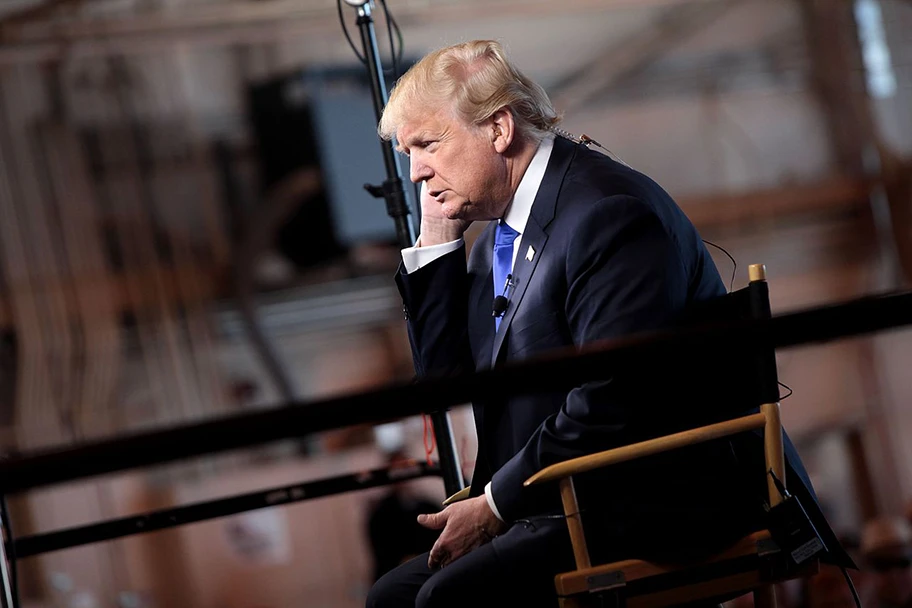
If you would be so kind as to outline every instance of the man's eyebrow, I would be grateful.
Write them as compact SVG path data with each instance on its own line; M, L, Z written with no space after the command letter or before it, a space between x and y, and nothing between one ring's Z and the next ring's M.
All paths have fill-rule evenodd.
M430 133L428 130L424 130L411 136L399 141L397 145L397 150L404 151L402 150L403 140L404 142L405 146L409 146L414 144L414 142L420 142L428 138Z

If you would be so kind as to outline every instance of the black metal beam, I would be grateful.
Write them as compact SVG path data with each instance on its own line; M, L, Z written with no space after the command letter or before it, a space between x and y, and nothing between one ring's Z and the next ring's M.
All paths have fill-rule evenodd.
M567 389L592 380L606 379L616 365L630 357L680 352L691 358L702 349L739 348L761 346L783 348L835 340L912 324L912 292L868 296L841 304L824 306L778 316L768 320L721 323L673 331L651 332L566 350L490 370L444 378L429 378L410 384L397 384L369 392L338 396L313 402L295 403L271 410L249 413L180 427L119 437L94 443L10 457L0 463L0 494L7 494L73 480L209 454L234 450L352 425L390 421L472 401L477 395L489 398Z
M6 544L8 554L18 559L87 544L156 531L187 524L227 516L258 509L272 507L411 480L429 476L440 476L440 468L421 462L414 462L404 466L376 469L238 495L233 497L203 502L121 518L108 520L104 522L18 538Z

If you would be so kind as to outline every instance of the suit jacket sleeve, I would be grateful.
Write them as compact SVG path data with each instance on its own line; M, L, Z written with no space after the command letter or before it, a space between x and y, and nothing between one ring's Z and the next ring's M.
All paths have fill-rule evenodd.
M615 196L598 201L580 216L566 253L567 293L565 307L567 321L575 344L579 345L661 327L682 309L687 299L688 279L677 244L649 205L629 196ZM523 487L523 482L539 470L554 463L627 443L625 435L632 417L643 414L635 409L649 406L636 400L635 389L619 368L608 381L584 384L569 391L561 410L544 421L520 451L493 475L491 490L499 511L506 521L512 521L529 514L532 506L555 488Z
M396 282L403 300L405 313L408 320L408 333L416 371L419 377L446 376L474 371L468 337L468 281L465 243L459 248L436 259L410 274L401 265L396 277Z

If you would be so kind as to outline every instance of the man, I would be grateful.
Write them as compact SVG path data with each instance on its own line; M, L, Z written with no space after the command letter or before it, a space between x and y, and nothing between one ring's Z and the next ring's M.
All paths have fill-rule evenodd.
M692 306L725 293L724 286L695 228L656 182L624 165L554 132L559 119L543 89L514 68L495 41L475 41L432 52L413 67L394 87L378 129L383 138L396 138L399 149L410 157L411 181L422 184L420 237L416 246L405 250L397 282L404 301L416 369L420 377L464 373L530 357L551 350L669 326ZM602 382L592 382L561 394L518 395L509 399L473 402L479 445L469 498L419 521L442 532L431 551L386 574L372 589L367 606L557 606L552 576L574 566L557 487L523 488L523 481L549 464L643 439L706 419L696 398L705 388L699 377L676 375L662 363L629 362ZM683 558L715 549L756 527L766 486L761 463L748 484L732 442L720 441L592 474L578 484L586 526L595 563L632 557ZM490 221L466 259L464 233L474 221ZM505 296L507 308L494 309L495 296ZM710 379L711 370L694 366Z

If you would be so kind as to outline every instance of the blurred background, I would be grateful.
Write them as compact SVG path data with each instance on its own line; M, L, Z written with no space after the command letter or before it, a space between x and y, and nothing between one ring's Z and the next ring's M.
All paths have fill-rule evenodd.
M399 260L395 229L382 201L362 188L385 177L353 7L320 0L1 0L0 19L0 447L5 453L54 447L408 381L414 373L393 273ZM711 247L718 269L735 290L746 284L749 263L767 264L774 314L909 287L912 266L912 1L890 0L387 0L402 37L392 34L402 69L432 48L473 38L498 38L521 67L548 90L571 132L588 134L672 193L706 239L725 248L738 264ZM31 608L270 608L360 606L376 573L432 543L409 526L417 509L434 509L444 497L442 481L430 478L398 486L345 494L28 558L19 563L20 595ZM805 460L831 521L865 566L854 578L873 605L909 606L912 484L911 331L900 331L780 352L780 379L795 392L783 402L783 419ZM374 427L352 427L251 450L52 487L9 499L17 537L425 457L424 420L416 418ZM786 605L845 605L844 581L823 574L814 585L791 585ZM470 409L464 405L451 412L464 474L472 472L475 444ZM386 19L376 5L377 35L385 67L393 67Z

